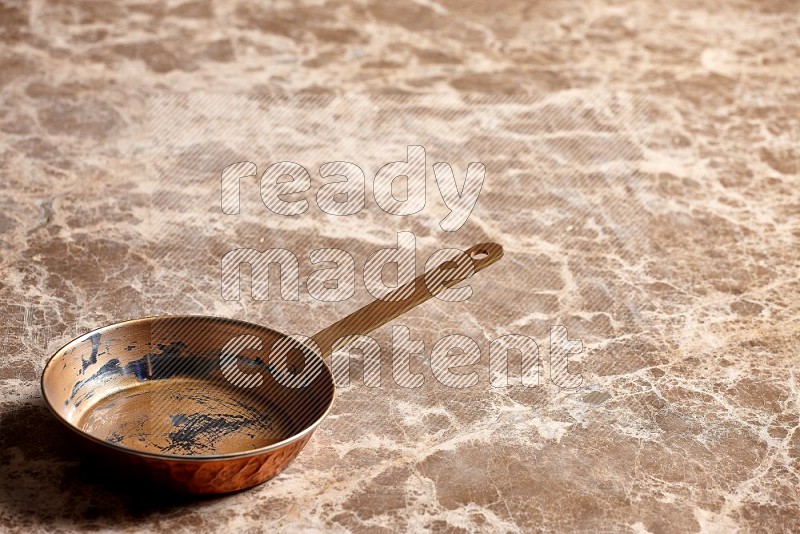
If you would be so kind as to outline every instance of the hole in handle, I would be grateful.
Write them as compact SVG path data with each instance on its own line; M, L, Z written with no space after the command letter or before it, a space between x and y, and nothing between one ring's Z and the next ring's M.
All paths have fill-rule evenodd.
M486 258L489 254L487 250L485 249L479 249L474 251L470 253L470 255L473 260L480 260Z

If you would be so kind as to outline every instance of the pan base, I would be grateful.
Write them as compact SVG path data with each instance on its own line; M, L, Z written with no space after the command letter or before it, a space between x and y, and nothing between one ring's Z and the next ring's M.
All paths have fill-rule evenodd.
M96 438L142 452L186 456L206 456L250 451L277 443L293 435L289 422L280 410L267 401L241 390L237 391L199 379L183 378L166 381L153 380L104 396L85 409L76 424L79 428Z

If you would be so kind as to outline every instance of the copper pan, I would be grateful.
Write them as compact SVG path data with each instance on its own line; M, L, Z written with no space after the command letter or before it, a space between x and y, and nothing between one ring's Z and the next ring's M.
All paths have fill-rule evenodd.
M138 319L102 327L71 341L52 356L42 374L43 397L55 416L81 438L87 449L124 471L173 490L197 494L227 493L251 487L275 477L296 457L330 410L335 396L334 378L323 359L352 336L366 334L432 297L432 292L458 284L469 276L469 265L476 273L502 258L501 246L489 242L468 248L466 264L446 263L326 328L305 342L252 323L207 316L166 316ZM436 278L441 284L424 283Z

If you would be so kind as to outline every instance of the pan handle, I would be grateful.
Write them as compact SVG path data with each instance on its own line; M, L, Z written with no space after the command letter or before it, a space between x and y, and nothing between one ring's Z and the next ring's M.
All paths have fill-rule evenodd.
M503 255L503 247L495 243L479 243L465 250L467 261L460 264L446 261L438 267L419 276L407 284L389 293L380 300L376 300L324 329L312 337L324 357L332 352L334 343L341 338L367 334L421 304L445 289L464 281L472 275L501 259Z

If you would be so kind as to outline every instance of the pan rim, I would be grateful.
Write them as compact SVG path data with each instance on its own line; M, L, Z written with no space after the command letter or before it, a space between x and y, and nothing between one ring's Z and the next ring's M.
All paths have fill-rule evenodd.
M327 405L321 415L310 425L299 432L279 442L260 448L240 452L206 455L177 455L146 452L103 440L83 430L66 419L58 412L47 395L44 382L46 376L56 360L67 348L84 340L97 333L111 328L163 319L212 319L270 331L280 336L289 337L287 335L265 326L246 321L213 315L199 315L185 314L171 315L167 314L142 317L108 324L85 333L71 340L59 348L51 355L42 371L40 379L40 389L45 403L50 411L62 424L81 437L119 452L152 459L191 462L206 462L230 460L258 456L284 447L307 437L326 419L331 410L337 395L337 390L332 372L324 357L318 356L321 361L329 379L332 393Z

